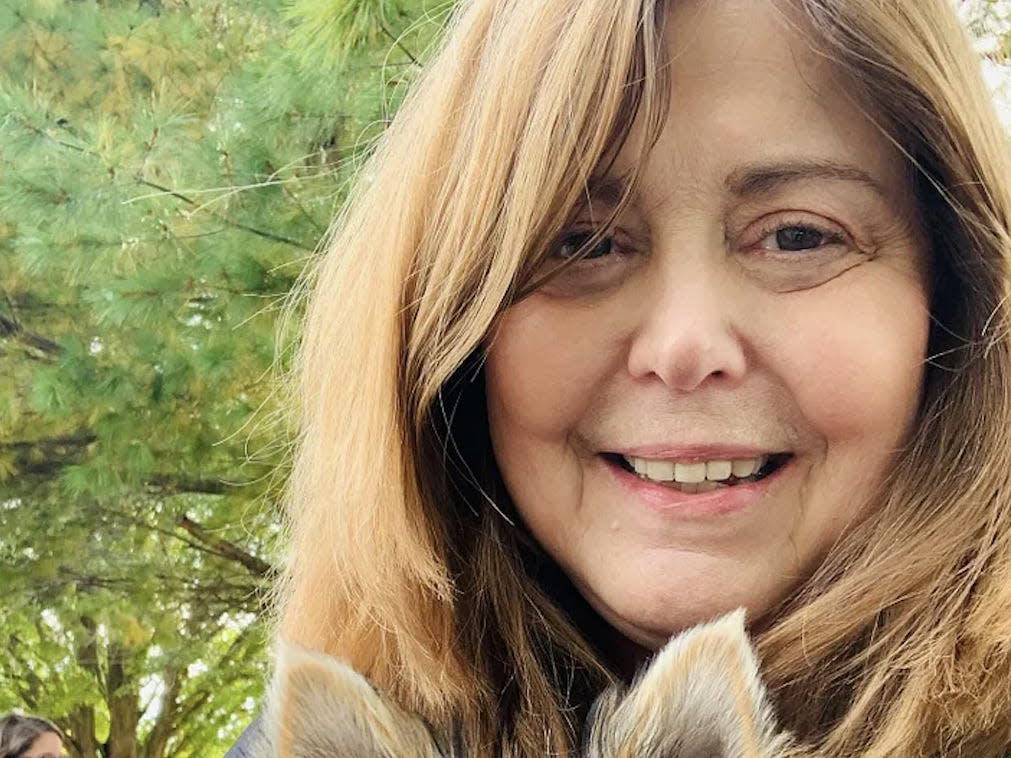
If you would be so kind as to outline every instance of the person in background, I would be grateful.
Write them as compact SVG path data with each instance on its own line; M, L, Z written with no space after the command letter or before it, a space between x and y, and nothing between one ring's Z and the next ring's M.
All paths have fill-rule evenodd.
M0 758L60 758L66 754L63 752L64 736L61 730L52 722L44 718L13 713L0 719Z
M749 756L997 758L1011 752L1011 169L1008 147L969 40L948 0L463 0L441 47L367 164L313 274L299 364L300 429L290 486L291 556L280 594L276 671L257 755L297 756Z

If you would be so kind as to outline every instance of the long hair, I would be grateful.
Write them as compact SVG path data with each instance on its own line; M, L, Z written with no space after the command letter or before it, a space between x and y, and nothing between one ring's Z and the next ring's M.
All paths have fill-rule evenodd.
M766 674L798 729L823 746L827 755L1003 755L1011 744L1011 482L1011 344L1008 299L1008 259L1011 252L1011 165L1008 140L998 121L967 37L945 0L913 0L883 3L806 0L801 5L824 50L849 76L868 113L909 158L930 240L933 272L932 326L920 417L911 440L896 463L869 518L838 544L809 582L784 605L777 624L761 638Z
M66 741L64 734L55 724L44 718L11 713L0 719L0 758L22 758L40 736L50 733L56 734L62 741Z
M532 286L548 243L559 233L588 185L621 146L636 116L655 134L667 107L662 43L663 1L563 0L470 0L457 11L443 44L364 169L307 284L312 289L297 368L300 430L289 491L291 558L280 592L280 634L295 644L342 658L402 706L465 740L472 755L566 755L572 752L586 699L614 678L605 659L586 635L576 594L522 528L500 482L488 443L481 368L483 350L499 314ZM814 46L849 73L862 107L908 156L932 239L934 320L921 418L869 518L839 542L820 569L783 606L758 640L786 724L833 755L936 752L958 747L980 756L1008 739L1011 621L1011 407L1005 374L1011 363L1006 285L1011 213L1006 146L967 39L944 0L794 0Z

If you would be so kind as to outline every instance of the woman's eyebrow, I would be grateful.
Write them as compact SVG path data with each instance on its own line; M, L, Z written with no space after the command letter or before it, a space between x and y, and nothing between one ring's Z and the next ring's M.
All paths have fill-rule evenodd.
M736 196L746 198L770 192L791 183L803 180L824 179L857 183L867 187L883 198L887 199L887 194L879 183L866 171L854 165L830 161L800 159L766 164L757 164L742 167L731 172L725 180L725 185L730 192Z
M592 177L587 183L584 198L587 205L599 205L605 208L615 208L620 204L627 191L628 182L626 178L610 175Z

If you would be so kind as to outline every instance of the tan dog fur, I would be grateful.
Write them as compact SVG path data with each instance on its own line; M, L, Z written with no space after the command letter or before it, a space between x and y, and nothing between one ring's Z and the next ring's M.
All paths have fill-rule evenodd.
M670 640L625 693L614 687L601 695L591 711L584 754L586 758L799 758L810 754L795 745L789 735L778 730L759 677L758 664L744 628L744 613L739 611L710 624L698 626ZM464 758L437 743L423 721L384 700L361 674L333 659L282 644L278 652L274 689L266 719L266 738L258 754L272 758Z

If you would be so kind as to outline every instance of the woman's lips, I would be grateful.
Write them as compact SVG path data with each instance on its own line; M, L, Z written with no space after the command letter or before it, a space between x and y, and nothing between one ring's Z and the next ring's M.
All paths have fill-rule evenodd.
M632 496L652 509L674 517L689 519L699 519L730 514L747 509L763 496L792 467L793 457L788 455L773 456L778 459L774 469L755 481L743 480L737 483L719 485L710 491L698 492L681 491L674 482L664 483L654 481L628 470L619 462L621 458L603 453L598 459L618 485Z

